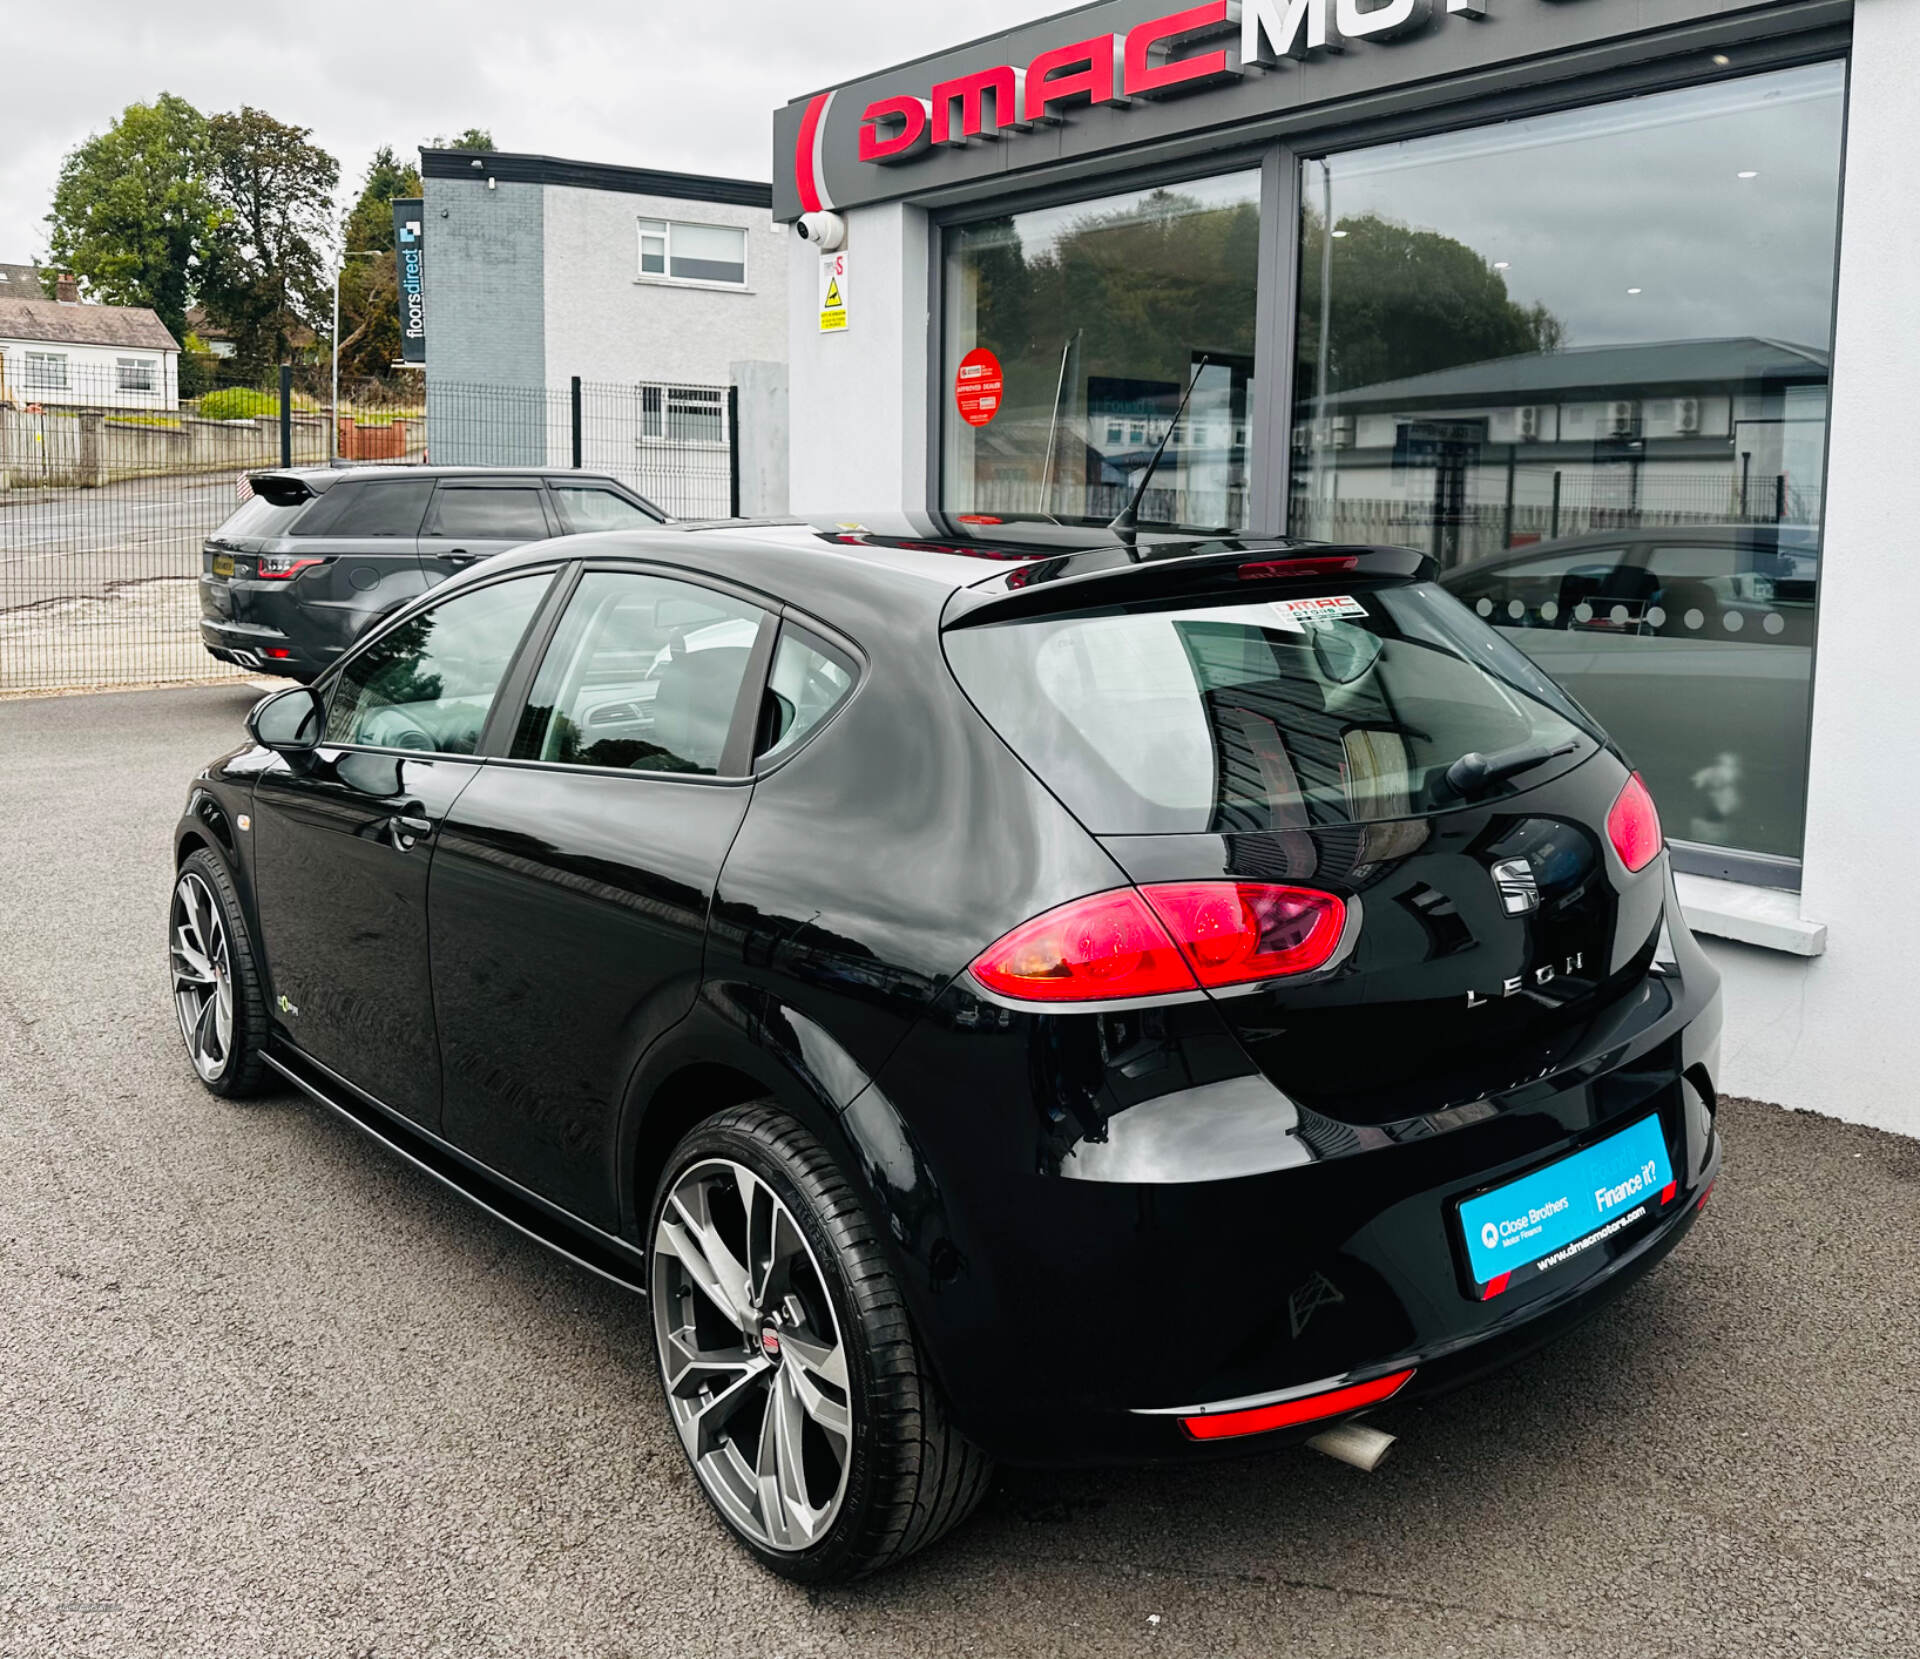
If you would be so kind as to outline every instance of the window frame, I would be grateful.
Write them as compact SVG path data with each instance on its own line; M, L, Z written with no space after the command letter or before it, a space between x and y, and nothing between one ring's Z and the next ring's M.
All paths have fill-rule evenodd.
M115 391L120 395L159 396L162 389L162 374L159 359L134 356L115 356ZM129 385L126 378L130 371L136 373L144 373L147 383L143 385Z
M524 696L523 672L529 647L551 630L556 594L568 584L554 579L567 569L565 561L508 569L448 591L444 586L429 591L424 604L406 604L357 640L312 683L323 702L323 734L330 724L339 683L349 667L400 625L420 615L490 587L517 580L544 577L548 583L509 659L497 688L473 752L464 755L354 743L321 742L319 749L329 752L386 754L419 759L452 759L474 764L486 764L501 738L501 720L512 692Z
M644 447L682 448L716 452L729 448L727 388L713 385L648 381L638 384L638 443ZM687 403L697 401L704 418L707 398L711 397L719 428L717 437L675 435L676 394L681 401L677 412L684 418L689 414Z
M71 353L27 349L22 352L21 391L71 391ZM36 370L36 365L58 365L59 380L44 379Z
M636 219L636 284L661 285L733 293L751 292L753 270L750 254L751 240L749 227L711 221L684 220L638 215ZM741 238L741 279L737 282L721 279L674 276L673 233L677 227L731 231ZM659 274L644 270L645 244L650 237L664 241L664 270ZM652 227L661 227L665 237L653 237Z
M559 527L557 508L548 496L544 478L538 474L519 477L506 476L447 479L437 479L415 538L423 542L429 540L450 541L463 538L449 535L436 528L441 501L447 494L481 490L532 490L538 497L546 523L545 538L553 538L564 533ZM508 540L505 536L463 533L465 539L476 541Z

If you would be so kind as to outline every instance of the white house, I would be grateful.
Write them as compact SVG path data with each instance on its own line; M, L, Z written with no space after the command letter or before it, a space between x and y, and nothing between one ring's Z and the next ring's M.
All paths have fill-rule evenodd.
M0 289L0 404L17 407L32 406L171 411L177 409L179 344L151 309L79 303L71 278L61 278L59 299L28 297L27 290Z

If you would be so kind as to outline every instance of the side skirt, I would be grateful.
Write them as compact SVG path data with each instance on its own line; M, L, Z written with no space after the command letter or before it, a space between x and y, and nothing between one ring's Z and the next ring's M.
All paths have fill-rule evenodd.
M624 1241L560 1213L542 1199L471 1160L435 1136L377 1104L317 1062L277 1041L264 1056L266 1064L305 1094L396 1155L510 1227L581 1268L642 1297L647 1294L645 1255Z

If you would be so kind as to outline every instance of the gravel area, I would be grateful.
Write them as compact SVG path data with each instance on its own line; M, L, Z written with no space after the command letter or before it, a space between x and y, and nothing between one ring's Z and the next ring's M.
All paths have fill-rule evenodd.
M655 1394L642 1303L554 1260L290 1093L237 1107L204 1094L182 1055L166 998L162 944L171 828L193 771L237 740L251 688L225 686L0 704L0 1348L0 1656L647 1656L1271 1654L1416 1659L1556 1655L1909 1655L1920 1640L1920 1143L1742 1101L1726 1105L1727 1171L1692 1238L1642 1285L1560 1345L1469 1391L1376 1415L1402 1442L1374 1476L1295 1449L1199 1470L1003 1475L980 1516L947 1544L881 1581L809 1596L735 1554L693 1487Z

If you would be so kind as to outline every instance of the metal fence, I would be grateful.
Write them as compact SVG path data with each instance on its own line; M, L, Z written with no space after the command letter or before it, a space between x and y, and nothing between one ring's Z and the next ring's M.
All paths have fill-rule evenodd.
M236 677L205 652L198 629L202 543L236 508L238 480L246 472L282 465L454 464L591 470L614 476L676 517L727 517L737 509L738 413L733 388L664 382L626 386L576 382L554 389L429 381L358 387L331 412L316 377L314 396L292 384L220 386L196 398L179 398L171 371L114 363L96 367L36 353L33 381L0 385L0 694Z

